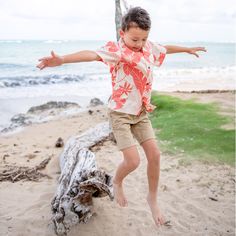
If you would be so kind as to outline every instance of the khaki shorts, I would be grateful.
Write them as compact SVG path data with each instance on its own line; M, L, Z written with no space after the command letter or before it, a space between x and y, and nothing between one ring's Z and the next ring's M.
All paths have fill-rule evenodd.
M139 143L140 144L145 141L149 139L155 139L155 135L150 121L147 114L146 110L144 110L139 114L141 115L133 115L116 111L112 110L108 108L108 116L111 127L115 138L117 143L118 149L120 150L136 145L136 143L134 137Z

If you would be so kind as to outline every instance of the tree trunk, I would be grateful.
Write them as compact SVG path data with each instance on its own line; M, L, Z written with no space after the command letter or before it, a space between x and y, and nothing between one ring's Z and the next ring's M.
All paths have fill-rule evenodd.
M87 222L89 218L93 215L92 210L93 203L92 201L92 197L103 197L108 195L112 201L113 200L112 187L112 176L111 176L103 171L97 169L95 154L88 149L99 142L107 138L111 132L108 122L98 124L95 128L89 130L80 136L72 137L68 140L62 153L60 156L60 161L61 175L59 179L59 184L55 195L52 201L52 212L53 216L52 218L55 228L56 235L66 235L72 226L80 222Z
M115 10L116 8L115 15L116 30L116 34L117 40L118 41L120 37L119 32L120 28L121 30L122 13L121 9L120 0L115 0Z
M120 37L119 32L120 28L121 30L122 18L122 10L120 0L115 0L115 19L116 29L116 33L117 41L118 41ZM126 13L129 9L129 7L126 1L124 0L122 0L125 10Z

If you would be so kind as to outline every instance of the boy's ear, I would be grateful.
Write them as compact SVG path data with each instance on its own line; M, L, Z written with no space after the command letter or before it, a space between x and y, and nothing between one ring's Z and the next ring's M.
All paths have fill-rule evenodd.
M121 38L125 37L124 36L124 31L120 29L119 32Z

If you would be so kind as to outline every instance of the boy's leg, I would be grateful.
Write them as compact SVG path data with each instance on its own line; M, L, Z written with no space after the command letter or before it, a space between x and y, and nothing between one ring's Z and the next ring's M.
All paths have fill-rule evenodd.
M146 155L148 163L147 166L147 172L149 188L149 192L147 198L148 203L150 207L153 217L154 220L157 225L164 224L165 221L163 216L162 215L158 205L157 199L158 189L158 185L160 173L160 152L155 139L149 139L141 143Z
M122 186L124 178L131 172L136 169L140 162L140 158L137 149L133 135L131 131L131 124L133 120L133 116L125 113L113 111L114 110L109 110L108 115L114 136L116 140L118 149L122 151L123 155L123 160L119 165L114 176L113 181L114 196L116 200L120 206L127 206L127 201L124 195Z
M127 206L127 201L124 194L122 185L123 183L124 178L131 172L137 168L140 162L140 159L138 151L136 146L132 146L121 150L123 154L123 160L119 165L117 169L114 177L113 182L114 195L115 199L119 205L123 207L126 206Z

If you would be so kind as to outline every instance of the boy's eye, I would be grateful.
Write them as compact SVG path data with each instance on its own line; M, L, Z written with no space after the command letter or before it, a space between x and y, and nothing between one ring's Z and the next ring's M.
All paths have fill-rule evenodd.
M134 42L137 42L138 40L133 39Z

